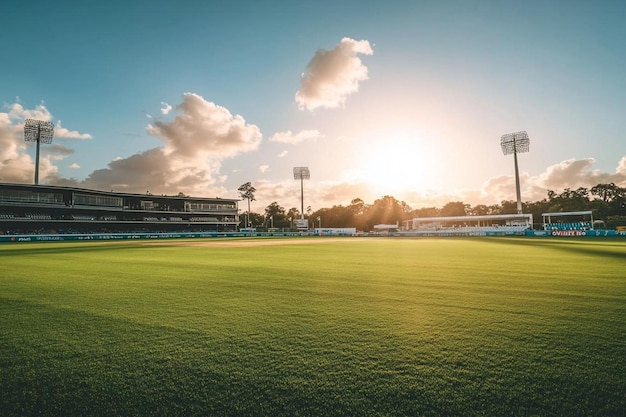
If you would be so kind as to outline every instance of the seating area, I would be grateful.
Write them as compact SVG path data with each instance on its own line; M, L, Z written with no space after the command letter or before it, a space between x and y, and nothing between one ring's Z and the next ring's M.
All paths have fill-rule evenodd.
M592 226L591 222L582 221L578 222L556 223L549 223L545 224L544 229L547 231L564 231L573 230L580 231L591 230Z
M438 230L442 228L442 227L441 223L425 223L423 224L419 224L416 230L430 231L434 230Z
M400 230L408 233L415 232L419 234L427 233L444 234L495 234L499 235L504 234L522 234L527 231L532 229L533 222L533 218L532 214L520 214L467 215L456 216L418 217L403 221L403 226Z
M92 221L96 219L92 216L84 215L73 215L71 216L73 220L88 221Z
M215 217L191 217L190 220L192 222L216 222L219 220Z
M26 218L33 220L52 220L52 217L48 214L36 214L28 213L24 216L26 216Z
M415 231L425 232L434 231L446 232L463 233L488 232L522 232L531 228L527 225L497 225L480 226L474 225L452 226L443 226L437 223L421 224Z
M467 233L476 232L522 232L528 229L529 227L525 225L492 225L488 226L462 226L442 228L439 230L446 230L450 231Z

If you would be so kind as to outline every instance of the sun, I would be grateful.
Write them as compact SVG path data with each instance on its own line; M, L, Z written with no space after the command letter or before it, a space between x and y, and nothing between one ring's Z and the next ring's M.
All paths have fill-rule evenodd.
M429 141L410 131L398 132L381 137L372 138L360 145L358 167L357 171L360 180L369 184L375 190L385 194L402 193L432 189L436 187L439 181L438 175L439 169L436 156L433 152L433 146Z

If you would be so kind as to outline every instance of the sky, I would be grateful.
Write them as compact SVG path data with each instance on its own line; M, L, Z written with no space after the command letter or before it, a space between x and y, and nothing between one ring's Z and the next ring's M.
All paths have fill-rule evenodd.
M441 207L452 200L474 205L516 199L513 155L503 155L499 139L505 134L526 130L530 139L530 151L518 155L522 201L537 201L547 197L547 192L613 182L626 187L626 1L400 1L245 1L231 2L180 0L38 1L26 0L4 4L0 17L0 183L34 183L36 146L24 140L24 120L30 118L54 123L54 142L40 145L39 183L123 192L239 198L238 187L249 181L257 189L251 210L260 213L274 201L286 209L300 208L301 183L293 177L293 167L309 167L311 178L303 182L305 206L314 210L348 204L357 197L369 204L388 194L414 208Z

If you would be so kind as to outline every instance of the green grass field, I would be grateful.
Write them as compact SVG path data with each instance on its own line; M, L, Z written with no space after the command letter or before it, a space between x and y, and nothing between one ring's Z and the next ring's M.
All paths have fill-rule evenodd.
M0 415L7 416L469 416L626 416L626 240L523 238L310 238L296 239L201 240L115 243L44 243L8 244L0 247Z

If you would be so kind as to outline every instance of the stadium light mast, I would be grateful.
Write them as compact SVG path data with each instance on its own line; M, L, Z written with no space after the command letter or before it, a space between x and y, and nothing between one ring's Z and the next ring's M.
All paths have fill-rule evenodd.
M51 144L54 132L54 126L52 122L48 122L32 119L26 119L24 127L24 139L28 142L36 142L36 154L35 177L35 185L38 185L39 181L39 167L40 143Z
M526 131L520 131L516 133L506 134L501 137L501 147L504 155L514 154L515 175L516 185L517 209L517 214L522 214L522 209L520 185L517 155L519 153L524 153L529 151L529 138Z
M308 167L294 167L293 170L294 175L294 179L298 180L299 179L301 183L301 219L304 219L304 215L303 194L303 183L304 179L310 179L310 172Z

